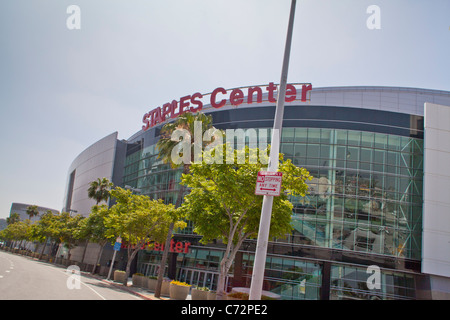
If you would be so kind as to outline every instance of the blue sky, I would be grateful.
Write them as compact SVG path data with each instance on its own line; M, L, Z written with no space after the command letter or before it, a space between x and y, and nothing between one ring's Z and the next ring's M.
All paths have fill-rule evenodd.
M141 120L144 113L164 103L195 92L207 93L218 87L231 88L241 86L279 82L290 4L289 0L176 0L168 1L146 0L1 0L0 5L0 148L0 219L8 216L12 201L35 204L61 210L63 202L67 171L73 159L89 145L117 130L121 139L126 139L141 128ZM339 0L298 0L297 4L288 82L311 82L313 87L369 85L413 87L444 90L450 90L450 0ZM66 25L68 5L79 5L81 30L69 30ZM366 11L371 4L380 7L380 30L370 30L365 24L370 15Z

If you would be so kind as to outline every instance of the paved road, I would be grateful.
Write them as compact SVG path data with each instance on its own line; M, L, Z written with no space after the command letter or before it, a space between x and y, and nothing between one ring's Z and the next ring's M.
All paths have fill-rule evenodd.
M21 300L33 300L37 299L44 300L135 300L140 298L104 281L86 276L69 273L63 268L29 258L0 251L0 300L18 299Z

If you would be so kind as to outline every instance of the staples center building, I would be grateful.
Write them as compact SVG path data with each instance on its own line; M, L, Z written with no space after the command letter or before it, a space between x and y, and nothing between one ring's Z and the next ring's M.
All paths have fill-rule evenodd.
M450 299L450 92L424 89L388 87L336 87L314 88L309 84L290 84L287 89L280 151L295 164L306 168L314 178L309 184L309 195L293 199L292 232L283 239L276 239L269 243L264 288L286 299ZM86 196L89 182L105 176L119 186L138 188L140 193L172 203L176 201L181 172L158 160L156 145L162 125L184 112L202 112L213 115L213 126L222 129L265 129L270 137L275 111L276 85L271 84L232 89L218 88L206 95L197 93L174 100L144 114L141 130L127 140L118 140L116 132L91 145L74 160L69 170L63 211L71 209L87 215L95 202ZM219 243L201 245L191 223L188 227L174 235L173 243L183 242L182 250L170 250L167 277L215 290L224 247ZM246 240L238 253L227 280L229 287L250 287L256 240ZM156 275L162 252L158 250L140 250L134 270L149 276ZM379 269L379 281L373 287L367 281L374 267ZM96 248L91 244L92 258Z

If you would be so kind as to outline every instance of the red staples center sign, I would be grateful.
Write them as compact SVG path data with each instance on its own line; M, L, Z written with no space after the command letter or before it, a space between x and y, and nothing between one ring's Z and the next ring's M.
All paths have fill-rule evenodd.
M171 102L165 103L162 107L158 107L144 114L142 130L145 131L152 127L169 119L175 118L184 113L188 112L195 113L201 111L209 95L209 104L214 108L218 109L223 107L228 103L233 106L238 106L244 103L250 104L263 102L263 92L267 93L267 102L276 103L277 86L272 82L265 86L255 86L243 87L226 90L221 87L217 88L210 93L204 95L198 92L180 98L179 101L175 100ZM312 90L312 85L309 83L302 83L298 84L287 84L285 99L286 102L292 102L298 100L305 102L310 100L308 92ZM245 96L244 91L248 94Z
M259 171L257 177L257 181L255 191L255 195L260 195L279 196L280 194L282 179L282 172L275 172Z

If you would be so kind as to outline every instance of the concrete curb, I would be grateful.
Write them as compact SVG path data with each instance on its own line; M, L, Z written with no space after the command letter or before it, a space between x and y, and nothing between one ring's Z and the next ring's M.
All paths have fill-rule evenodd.
M94 275L88 272L80 272L85 276L90 277L108 284L127 292L135 295L143 299L148 300L156 300L156 298L153 299L146 295L142 293L135 289L131 286L125 286L122 284L117 283L112 280L108 280L94 274Z

